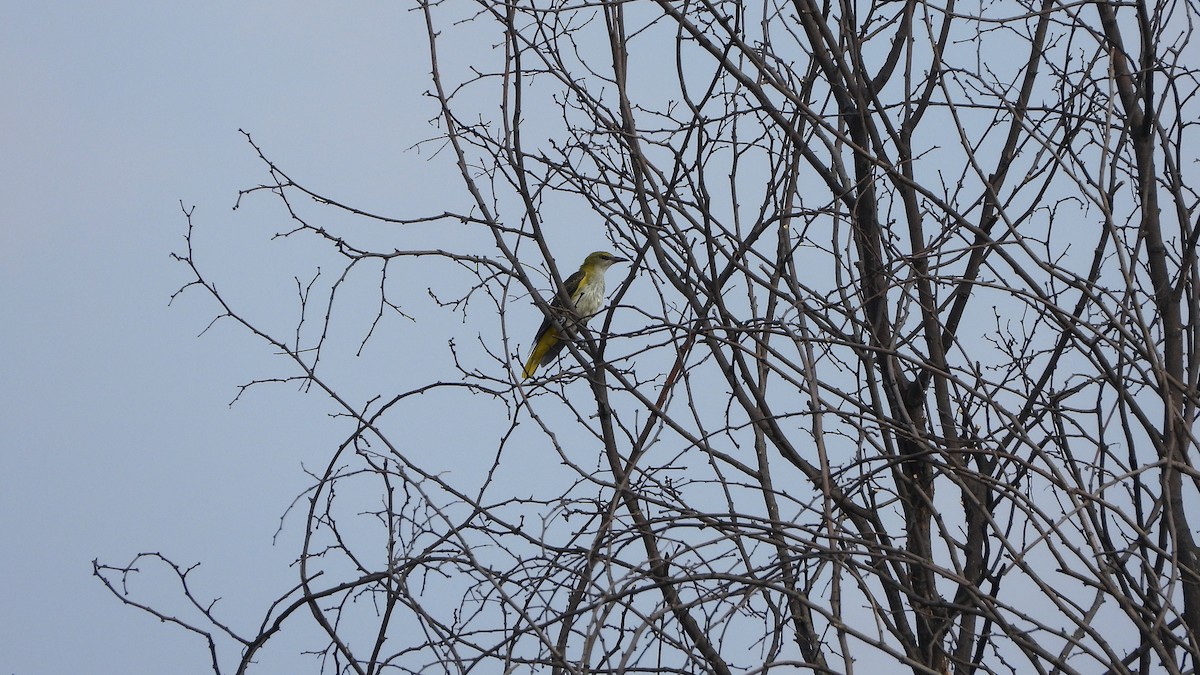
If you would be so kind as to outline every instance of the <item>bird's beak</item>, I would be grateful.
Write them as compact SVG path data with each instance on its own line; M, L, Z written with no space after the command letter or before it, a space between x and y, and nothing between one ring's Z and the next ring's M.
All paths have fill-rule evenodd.
M628 262L629 260L630 259L619 257L615 257L614 255L611 262L613 263L624 262Z

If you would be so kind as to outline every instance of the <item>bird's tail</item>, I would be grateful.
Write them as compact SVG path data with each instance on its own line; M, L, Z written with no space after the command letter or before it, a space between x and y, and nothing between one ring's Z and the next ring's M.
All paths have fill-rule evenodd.
M552 329L546 331L538 338L530 355L526 362L523 372L523 379L527 379L533 376L535 372L558 342L557 332Z
M530 355L524 367L523 374L523 379L527 379L533 376L538 367L541 356L536 348Z

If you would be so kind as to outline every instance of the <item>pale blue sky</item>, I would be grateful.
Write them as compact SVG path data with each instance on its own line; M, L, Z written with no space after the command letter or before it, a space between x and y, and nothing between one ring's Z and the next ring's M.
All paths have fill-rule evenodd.
M246 129L293 177L341 201L373 212L409 217L463 208L453 170L410 148L433 135L424 25L410 3L366 2L46 2L0 2L0 380L0 675L211 672L203 642L119 603L91 575L91 560L121 565L140 552L157 551L183 564L203 563L192 579L202 597L221 596L220 615L250 633L268 604L294 584L295 527L284 528L283 543L271 545L283 510L310 483L301 466L323 465L347 433L323 400L281 387L254 391L230 408L239 385L256 377L294 376L262 344L226 322L198 337L217 311L211 300L196 292L166 303L189 276L168 254L181 250L186 223L179 205L194 206L202 265L220 285L278 331L295 324L292 274L311 275L312 265L285 266L302 242L269 240L289 223L269 199L254 199L232 212L238 191L265 180L265 170L238 129ZM462 321L410 324L398 319L370 343L370 358L342 360L333 372L358 402L430 377L424 368L449 367L448 337L467 350L485 330ZM395 421L416 453L427 430L452 428L456 444L423 459L434 471L453 470L471 486L471 472L487 470L479 447L494 456L500 432L479 443L487 427L431 397L411 401ZM565 196L548 193L543 207L559 225L550 235L564 274L587 252L604 246L603 224ZM308 628L297 620L272 642L270 664L258 672L314 671L313 660L290 656ZM402 237L405 248L462 237L462 225L439 222L434 228L381 228L369 234ZM179 608L176 589L153 575L134 588L137 597L170 612ZM521 344L541 320L535 309L521 297L511 299L511 344ZM506 462L497 481L560 469L557 456L543 446L536 462ZM424 261L390 272L389 281L424 297ZM336 322L351 344L359 340L372 317L350 310ZM496 326L484 299L469 320ZM537 430L528 424L504 448L510 453ZM581 442L571 449L584 464L600 458ZM461 71L460 50L446 49L444 67ZM497 421L508 423L502 403L484 401ZM468 46L484 54L499 42L485 37ZM456 281L439 275L436 284L453 294ZM458 248L488 254L487 246Z
M336 441L339 430L297 424L315 414L303 397L250 396L231 409L227 405L248 375L260 371L266 351L243 334L220 326L198 340L214 309L198 294L167 307L168 296L188 278L168 254L181 247L185 224L178 201L195 206L208 232L237 227L255 212L231 212L237 190L262 181L264 172L237 129L245 128L289 169L331 192L369 207L394 210L404 188L419 190L398 159L412 143L430 135L425 54L419 19L402 3L233 2L169 3L142 1L31 3L5 0L0 8L0 253L0 452L0 575L4 609L0 617L0 674L205 672L208 658L202 642L117 603L90 574L92 558L119 565L140 551L159 551L185 563L202 561L201 590L226 596L229 613L253 621L280 584L264 576L287 565L291 551L270 544L282 510L307 482L299 469L306 450Z

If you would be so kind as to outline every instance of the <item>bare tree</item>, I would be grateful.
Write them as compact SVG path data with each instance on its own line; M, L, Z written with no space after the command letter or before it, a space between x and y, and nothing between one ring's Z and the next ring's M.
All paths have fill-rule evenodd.
M317 244L337 266L329 285L299 284L309 329L271 332L221 294L190 246L179 255L198 289L220 302L219 320L236 322L291 359L290 377L331 401L355 426L303 497L304 535L292 587L250 628L231 627L186 586L188 571L158 556L95 571L120 598L207 639L215 672L252 670L284 624L316 622L321 672L830 672L897 665L919 673L1195 672L1200 646L1200 561L1189 516L1199 503L1195 433L1200 375L1194 172L1198 112L1194 3L864 3L672 1L547 3L419 4L428 31L438 160L455 162L463 180L440 216L369 214L293 179L258 147L271 179L242 196L270 195L293 222L284 234ZM351 395L336 385L326 360L336 308L364 300L337 292L352 272L374 278L376 314L360 343L378 342L427 288L389 279L420 265L443 311L461 316L479 340L449 343L455 376ZM527 382L519 378L529 335L576 262L553 257L558 244L591 226L632 262L625 277L610 272L611 306L576 333L560 361ZM444 472L431 457L457 443L452 433L415 434L406 409L433 394L473 421L494 445L470 451L486 468L480 475ZM184 620L139 600L120 585L151 561L173 569L201 618ZM393 228L385 246L360 239L347 217ZM532 465L551 461L553 479L518 480ZM405 247L416 233L433 246Z

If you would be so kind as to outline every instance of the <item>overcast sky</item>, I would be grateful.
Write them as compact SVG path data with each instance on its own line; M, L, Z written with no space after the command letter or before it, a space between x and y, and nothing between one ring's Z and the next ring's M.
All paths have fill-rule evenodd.
M271 543L287 505L311 482L302 468L324 462L347 434L317 395L257 388L230 406L245 381L285 374L264 345L227 321L205 331L218 309L201 292L168 299L191 278L170 253L182 251L187 223L180 206L194 211L206 273L250 303L293 283L270 256L292 244L270 241L288 223L269 199L253 199L234 212L239 190L264 182L267 173L241 131L245 130L293 177L348 204L382 214L408 217L456 209L453 172L412 147L433 135L423 19L405 2L164 1L44 2L0 0L0 439L0 674L209 673L207 649L200 639L119 603L92 575L92 560L120 566L141 552L158 552L182 564L202 563L191 578L200 597L221 596L220 615L251 633L267 605L293 585L294 540ZM363 384L368 376L399 382L398 372L375 367L420 369L433 360L449 361L446 339L455 326L423 323L407 335L435 334L435 360L406 342L373 337L372 350L395 350L406 359L372 358L372 372L338 371L347 387ZM463 461L481 424L462 425L462 413L423 399L404 408L425 430L452 427L459 445L434 458L447 468ZM603 224L565 215L557 203L547 202L555 218L570 225L551 236L565 273L588 251L603 246ZM296 620L273 643L270 672L312 671L312 660L289 656L306 627ZM151 574L132 589L136 597L171 612L179 608L177 590ZM285 327L293 316L261 299L264 319ZM529 476L535 462L509 462L503 469ZM539 320L533 306L515 301L511 306L528 312L531 333ZM436 236L454 237L454 224L438 225ZM455 471L486 470L479 461ZM405 229L414 240L429 233ZM457 55L448 48L446 69Z
M307 449L329 447L318 426L298 423L313 413L295 400L282 407L270 396L250 396L232 408L227 406L265 351L240 332L220 327L197 339L215 311L200 295L186 296L168 308L169 295L188 278L168 254L181 249L185 227L180 200L211 230L237 227L236 191L262 181L265 172L238 130L246 129L288 168L326 190L393 212L402 190L421 190L418 176L404 175L406 147L430 135L424 44L419 17L395 2L21 2L5 0L0 18L0 256L0 354L0 444L0 582L3 586L0 673L187 673L207 670L203 643L115 601L91 575L91 560L123 565L136 553L157 550L183 563L201 562L201 591L245 595L223 601L235 617L239 602L257 613L278 590L273 580L255 578L288 563L291 551L270 544L283 509L307 482L299 468Z

